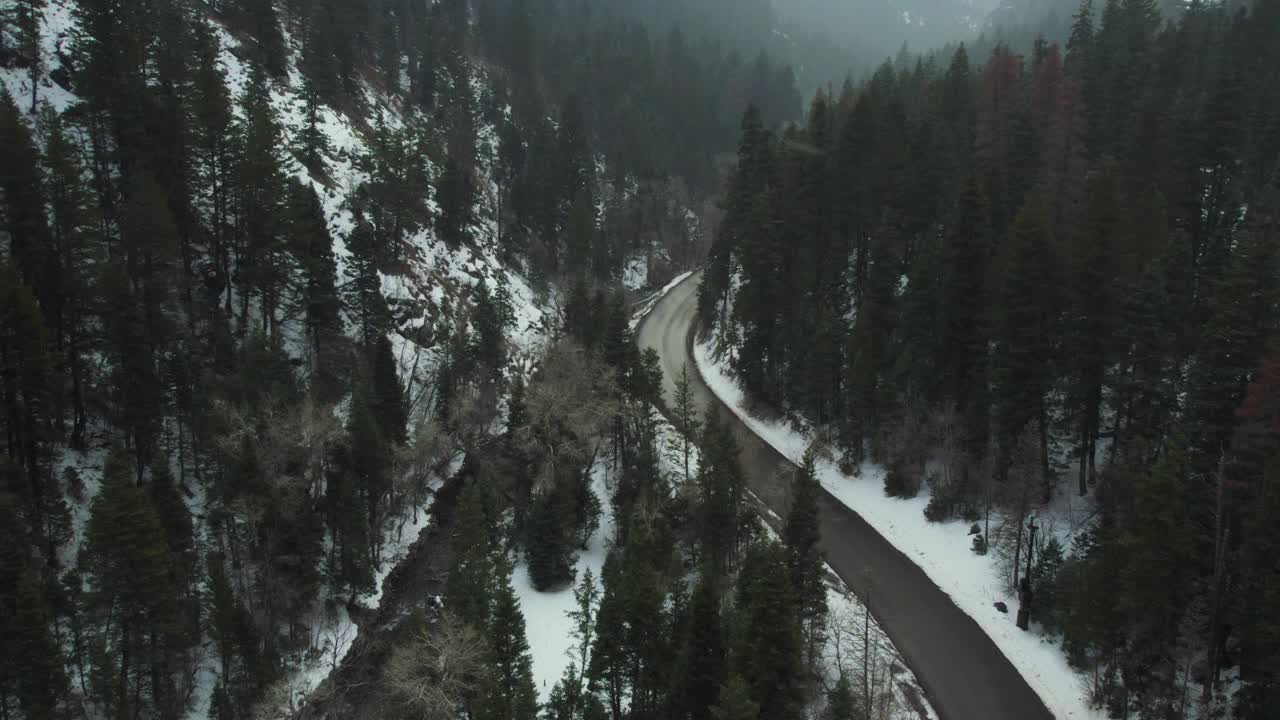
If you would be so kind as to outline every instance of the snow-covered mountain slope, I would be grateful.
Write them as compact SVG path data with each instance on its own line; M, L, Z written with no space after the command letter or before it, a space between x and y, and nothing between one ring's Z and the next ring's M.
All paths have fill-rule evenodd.
M479 191L467 246L449 247L429 224L408 237L403 263L381 277L383 294L396 305L404 323L389 335L403 383L410 394L429 385L441 361L441 347L419 343L435 334L417 332L443 318L457 317L457 308L466 306L477 284L506 288L514 316L507 338L515 356L533 352L552 326L553 314L545 292L540 298L521 270L503 262L497 248L496 200L498 191L489 162L497 153L495 128L481 119L477 128L477 146ZM369 153L369 121L364 118L352 118L328 106L322 108L322 128L331 150L320 173L313 173L289 155L285 171L317 191L332 236L340 279L349 256L344 240L355 224L348 198L369 176L358 161ZM39 141L43 131L39 118L45 107L62 114L80 101L64 65L76 31L73 0L49 0L40 20L41 68L34 87L41 110L31 114L32 77L24 62L0 68L0 81L23 110ZM312 618L310 659L289 671L279 710L284 712L320 682L350 648L358 630L346 613L346 598L333 604L318 596ZM58 478L73 473L80 491L71 498L72 537L62 549L63 567L73 569L95 494L100 484L107 443L104 439L82 452L63 447L53 465ZM291 49L286 78L271 83L271 104L287 134L294 134L302 124L301 75L297 67L298 43L286 31L285 40ZM383 580L426 522L425 507L411 508L407 522L394 522L386 537L373 591L356 600L366 607L378 605ZM211 17L205 19L220 43L220 63L231 97L239 99L251 73L238 37ZM363 90L373 115L380 114L388 128L400 128L410 121L429 122L417 110L365 82ZM205 640L205 658L191 686L190 718L204 718L208 712L210 691L216 679L214 654ZM188 501L198 537L204 535L204 495L199 487L188 488ZM471 93L476 101L484 100L491 91L486 69L477 63L472 69ZM301 327L284 327L285 345L293 357L301 354ZM435 211L434 190L427 202Z

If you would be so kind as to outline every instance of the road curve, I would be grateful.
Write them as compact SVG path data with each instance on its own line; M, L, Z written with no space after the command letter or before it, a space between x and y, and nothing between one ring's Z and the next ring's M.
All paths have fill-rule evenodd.
M1052 720L1053 715L984 632L908 558L888 542L861 517L824 491L819 503L822 544L828 564L855 591L869 600L869 608L920 682L941 720ZM741 451L740 458L752 491L776 513L786 514L786 490L794 465L747 428L704 384L689 353L688 337L695 314L699 274L694 274L666 294L642 320L636 335L642 349L653 348L660 354L664 376L664 393L670 399L675 379L687 362L700 408L712 402L734 429Z

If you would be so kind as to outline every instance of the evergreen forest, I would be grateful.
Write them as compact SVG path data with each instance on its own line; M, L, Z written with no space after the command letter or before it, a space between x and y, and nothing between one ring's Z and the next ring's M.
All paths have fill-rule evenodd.
M889 496L928 495L927 520L980 525L972 548L1018 576L1029 518L1068 497L1091 508L1089 523L1066 545L1045 533L1026 574L1037 589L1036 628L1064 652L1090 705L1111 718L1265 720L1280 704L1280 2L1156 4L1155 0L1083 0L1062 43L1018 30L897 57L802 98L825 68L802 65L825 48L780 46L784 0L0 0L0 720L375 718L498 720L897 720L927 713L929 677L915 679L864 601L823 560L824 462L852 477L881 466ZM776 481L786 504L773 508L754 494L740 427L697 401L700 373L691 360L676 378L640 340L646 313L684 272L698 273L696 323L758 413L811 430L819 441ZM542 647L548 628L561 628L567 654Z

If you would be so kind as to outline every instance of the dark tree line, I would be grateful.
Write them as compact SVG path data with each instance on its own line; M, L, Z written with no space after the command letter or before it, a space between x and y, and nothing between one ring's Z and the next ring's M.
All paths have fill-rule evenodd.
M1054 546L1036 577L1045 588L1046 626L1064 636L1071 661L1093 677L1094 699L1117 717L1182 717L1202 697L1188 697L1187 683L1198 682L1207 701L1220 670L1237 665L1245 685L1237 696L1237 717L1266 717L1276 698L1275 594L1265 589L1275 570L1257 565L1260 550L1275 545L1275 523L1267 523L1265 400L1276 332L1280 138L1276 3L1263 1L1246 8L1191 4L1177 22L1166 23L1148 0L1111 0L1079 7L1065 48L1039 41L1025 57L999 45L977 66L962 46L941 64L885 65L865 84L814 98L805 125L771 133L754 107L743 117L737 165L726 186L725 212L701 287L700 317L726 344L741 383L753 400L831 428L852 470L866 455L888 466L887 492L913 495L929 467L930 518L977 517L997 504L1019 517L1058 491L1097 496L1098 523L1066 553ZM1059 441L1067 447L1070 479L1061 488L1051 449Z

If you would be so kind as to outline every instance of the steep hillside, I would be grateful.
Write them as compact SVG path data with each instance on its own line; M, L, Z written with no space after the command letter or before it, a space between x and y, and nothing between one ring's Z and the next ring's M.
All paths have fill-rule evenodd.
M323 527L312 538L319 577L307 571L308 580L294 575L287 582L302 583L290 605L290 621L279 628L287 633L278 647L264 646L278 658L270 663L278 668L264 677L279 676L289 691L282 694L286 705L294 703L333 668L353 642L357 631L348 618L348 608L377 606L383 580L427 518L422 512L431 502L430 488L458 467L463 447L453 438L424 438L424 421L444 409L438 397L442 380L476 333L477 292L485 296L483 303L497 302L507 316L500 324L504 352L517 359L533 352L555 322L548 290L535 293L522 270L510 259L500 259L496 217L499 192L494 176L493 158L498 154L498 134L494 125L481 117L475 128L474 196L465 212L464 243L451 244L442 239L440 223L419 223L403 234L395 261L381 261L371 277L352 267L354 254L348 242L366 220L360 213L368 211L356 198L376 183L381 160L375 147L387 138L417 134L427 143L440 143L446 128L402 96L376 88L371 76L361 78L360 87L367 104L359 114L343 113L324 103L315 108L315 126L322 135L318 164L304 165L301 152L279 152L296 148L308 129L307 79L299 72L300 44L287 30L281 32L288 51L284 74L265 81L266 113L253 118L258 109L246 109L256 91L250 85L265 82L255 76L256 43L253 37L233 29L222 15L193 14L190 21L200 26L183 30L194 35L206 33L216 54L211 65L228 98L244 100L231 104L228 126L245 133L255 120L266 116L279 127L278 168L281 178L304 193L314 193L324 226L312 231L333 244L329 283L345 296L344 283L359 283L374 276L389 311L385 357L393 359L409 433L418 433L416 440L438 444L433 456L411 461L397 461L395 473L423 476L412 487L394 490L378 506L378 517L369 529L382 537L368 545L374 554L362 579L342 580L344 572L332 566L333 549L344 542L334 520L319 520ZM218 298L211 305L231 308L243 300L249 312L224 318L231 342L242 347L235 353L266 352L294 377L284 383L307 394L302 416L292 414L299 411L284 405L254 421L251 407L237 404L233 396L255 392L255 387L234 385L256 382L242 375L253 366L228 359L239 370L209 370L233 384L225 392L195 384L209 404L196 411L184 406L182 381L169 374L190 345L204 345L205 328L186 338L172 335L173 349L150 361L163 388L153 407L154 450L137 477L147 486L156 485L164 474L189 512L189 527L183 531L189 549L178 552L190 562L205 565L197 556L206 552L211 559L238 550L228 536L238 531L225 523L228 512L235 523L262 523L261 508L238 504L247 500L227 497L229 491L217 477L227 472L218 458L224 449L197 447L201 430L191 425L211 421L200 414L216 416L212 422L243 422L263 434L264 443L244 458L256 462L274 462L275 472L295 476L305 486L268 488L266 496L249 503L283 501L281 493L298 492L292 501L318 508L331 492L336 459L332 454L345 425L353 433L352 404L360 399L350 391L354 386L341 378L352 372L355 383L363 372L356 367L337 370L325 398L319 397L318 379L327 358L316 352L314 321L308 314L306 291L295 276L282 278L286 286L276 309L264 309L262 296L244 298L239 277L212 291ZM90 364L81 400L87 405L82 436L45 434L32 470L45 478L42 493L66 497L65 508L56 511L64 517L65 529L47 534L57 547L49 562L66 592L102 593L101 581L81 577L94 571L87 553L97 552L101 537L95 534L95 523L103 523L101 490L113 468L128 475L126 456L138 456L138 436L120 432L122 414L129 414L128 401L115 395L116 375L128 359L110 349L111 317L97 307L86 312L82 342L92 345L82 359ZM84 119L91 106L81 95L80 77L72 65L73 48L88 45L82 15L70 0L55 0L38 10L38 56L18 42L9 42L15 49L3 55L6 65L0 73L7 94L23 108L6 121L29 126L34 147L45 157L44 181L51 187L67 178L58 176L52 143L62 142L80 162L87 196L89 183L99 181L90 167L102 162L113 175L126 170L95 151L94 127ZM167 656L173 663L167 690L173 697L163 702L173 709L185 707L190 717L206 717L215 685L230 689L228 659L238 655L227 650L214 615L209 625L201 624L196 636L186 634L186 649ZM55 618L53 637L64 645L70 661L67 667L81 704L94 705L96 674L110 667L84 654L78 635L80 621L71 616ZM263 617L266 569L234 560L227 565L232 587L239 588L228 612L252 616L259 632L270 629L272 621ZM418 168L430 178L422 198L426 218L439 218L441 171L437 153L427 152ZM475 105L493 105L492 82L481 65L474 65L468 87L461 89ZM193 566L177 596L194 598L218 592L218 584ZM201 178L195 178L192 222L205 226L215 210ZM207 328L208 317L190 311L192 304L180 303L162 311L176 323ZM270 455L292 449L308 451L317 468L297 472ZM334 329L336 341L345 346L352 334L359 335L359 319L350 307ZM190 261L208 279L217 261L212 248L194 240L190 249L200 256L208 252L208 262ZM108 280L100 263L111 260L98 256L80 266L93 275L92 290L96 293ZM250 443L237 428L227 428L208 435L218 442ZM6 222L14 223L14 176L8 175L5 188ZM10 124L5 133L9 161L15 160L15 137L27 133ZM297 260L273 259L285 273L303 273L300 255ZM62 229L62 207L50 205L49 222L53 234ZM8 224L10 262L22 260L16 235ZM262 555L264 561L273 562L283 550L252 549L253 539L242 549ZM107 235L121 237L130 231L113 229L113 219L103 216ZM21 40L16 25L6 28L5 40ZM252 318L269 313L273 316L260 324ZM81 210L91 216L93 203L85 202ZM189 361L198 369L206 365L193 356ZM236 159L237 168L243 168L249 159ZM29 113L32 97L40 109ZM397 478L392 481L397 487L410 480ZM20 170L6 163L7 174ZM108 302L105 298L93 297L91 303ZM108 647L123 641L104 639ZM312 435L301 438L288 437L293 433ZM91 242L87 228L85 224L85 244ZM249 317L250 328L239 325ZM164 283L182 284L169 277ZM17 531L18 524L9 525L9 531ZM117 251L107 246L108 257ZM254 336L264 328L267 334ZM367 260L355 258L357 265Z

